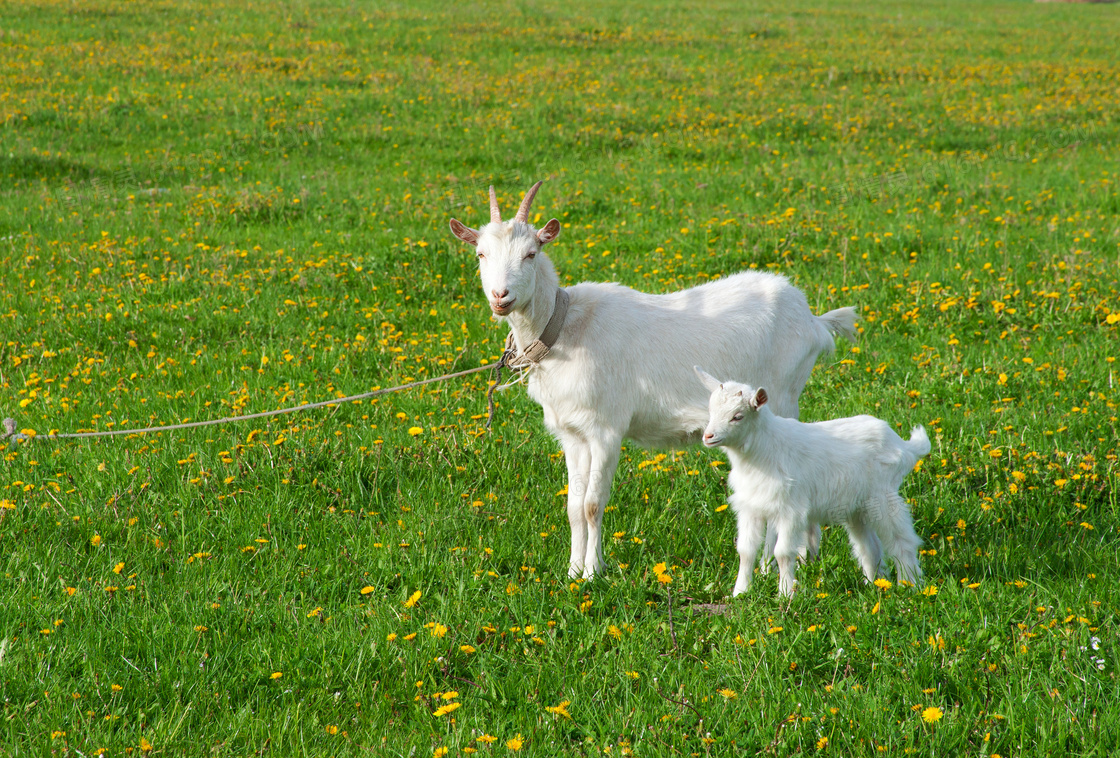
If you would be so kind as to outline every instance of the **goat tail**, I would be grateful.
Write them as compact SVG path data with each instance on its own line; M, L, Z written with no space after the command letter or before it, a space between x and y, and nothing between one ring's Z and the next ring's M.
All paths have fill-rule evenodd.
M858 335L854 325L858 315L853 307L844 307L830 311L818 317L833 336L841 336L853 344L857 341Z
M931 444L928 436L923 426L917 425L912 431L910 440L905 443L915 457L915 462L919 459L927 455L931 452Z

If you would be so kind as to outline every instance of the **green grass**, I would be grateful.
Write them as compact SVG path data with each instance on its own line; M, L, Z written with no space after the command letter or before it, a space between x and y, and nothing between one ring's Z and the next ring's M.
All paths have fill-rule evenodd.
M535 179L547 179L533 211L566 225L549 252L564 281L609 280L665 292L752 266L782 271L807 293L814 310L857 305L863 339L819 364L801 400L804 420L871 412L904 429L925 423L935 450L904 486L923 545L927 591L864 586L840 529L825 530L822 562L801 569L799 596L780 602L772 575L719 613L737 564L723 468L709 452L625 450L605 520L608 571L591 584L568 581L563 458L523 391L502 394L493 433L483 433L485 374L379 399L251 424L85 442L27 441L6 451L0 499L0 755L296 755L567 754L1110 755L1120 748L1117 669L1120 594L1116 367L1120 266L1115 7L1019 3L600 3L224 4L94 2L9 4L0 25L0 410L35 432L122 428L217 418L347 395L494 361L506 335L488 317L469 251L447 233L448 217L481 223L491 182L509 209Z

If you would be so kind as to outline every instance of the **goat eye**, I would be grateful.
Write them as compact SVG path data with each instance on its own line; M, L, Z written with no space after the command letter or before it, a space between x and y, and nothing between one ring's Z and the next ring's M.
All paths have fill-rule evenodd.
M484 260L485 258L484 254L480 252L478 253L477 254L477 258L480 260Z
M535 258L536 253L534 252L530 252L524 257L527 259L531 259Z
M740 413L736 413L731 419L732 422L738 422L742 420L744 415Z

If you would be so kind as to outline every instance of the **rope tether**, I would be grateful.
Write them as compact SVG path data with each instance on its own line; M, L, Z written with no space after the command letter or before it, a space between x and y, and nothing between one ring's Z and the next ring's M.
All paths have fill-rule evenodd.
M72 438L87 438L169 431L174 430L231 423L285 414L332 405L336 405L393 393L436 382L443 381L483 371L500 368L502 362L475 368L392 387L341 398L304 404L294 407L233 417L163 426L159 426L136 429L125 429L91 432L67 433L55 433L44 435L26 435L17 432L17 424L13 418L3 418L4 434L0 438L1 444L10 438L14 441L32 439L50 440ZM494 407L491 387L488 391L488 416L486 428L489 429Z

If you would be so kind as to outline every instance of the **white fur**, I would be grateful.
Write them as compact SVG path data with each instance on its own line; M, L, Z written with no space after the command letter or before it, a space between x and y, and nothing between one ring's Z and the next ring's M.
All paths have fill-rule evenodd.
M731 504L737 516L740 565L732 595L744 593L751 583L753 564L768 527L773 527L778 537L773 553L779 568L779 594L790 595L794 590L796 556L803 549L802 538L813 524L842 523L848 532L853 552L869 582L873 580L881 568L883 549L895 562L898 579L916 583L922 578L916 551L921 542L914 531L909 508L897 491L906 475L932 448L923 427L914 428L910 441L903 441L884 421L865 415L808 424L772 413L766 390L735 382L717 380L696 367L704 386L710 391L709 420L702 439L706 447L721 446L730 459Z
M691 367L702 359L720 374L773 387L775 413L797 417L799 396L819 355L834 348L833 333L855 339L855 310L843 307L816 318L810 311L804 295L780 275L747 271L694 288L663 295L646 294L614 283L580 283L567 289L570 299L566 322L549 355L529 373L528 394L543 407L545 425L563 446L568 472L567 512L571 529L570 576L592 577L602 563L602 520L624 437L647 446L679 446L698 443L706 419L707 394L696 381ZM451 228L458 238L477 247L483 289L496 316L507 321L521 351L540 336L553 312L559 277L540 247L560 234L555 218L539 231L523 222L492 222L475 231L452 219Z

